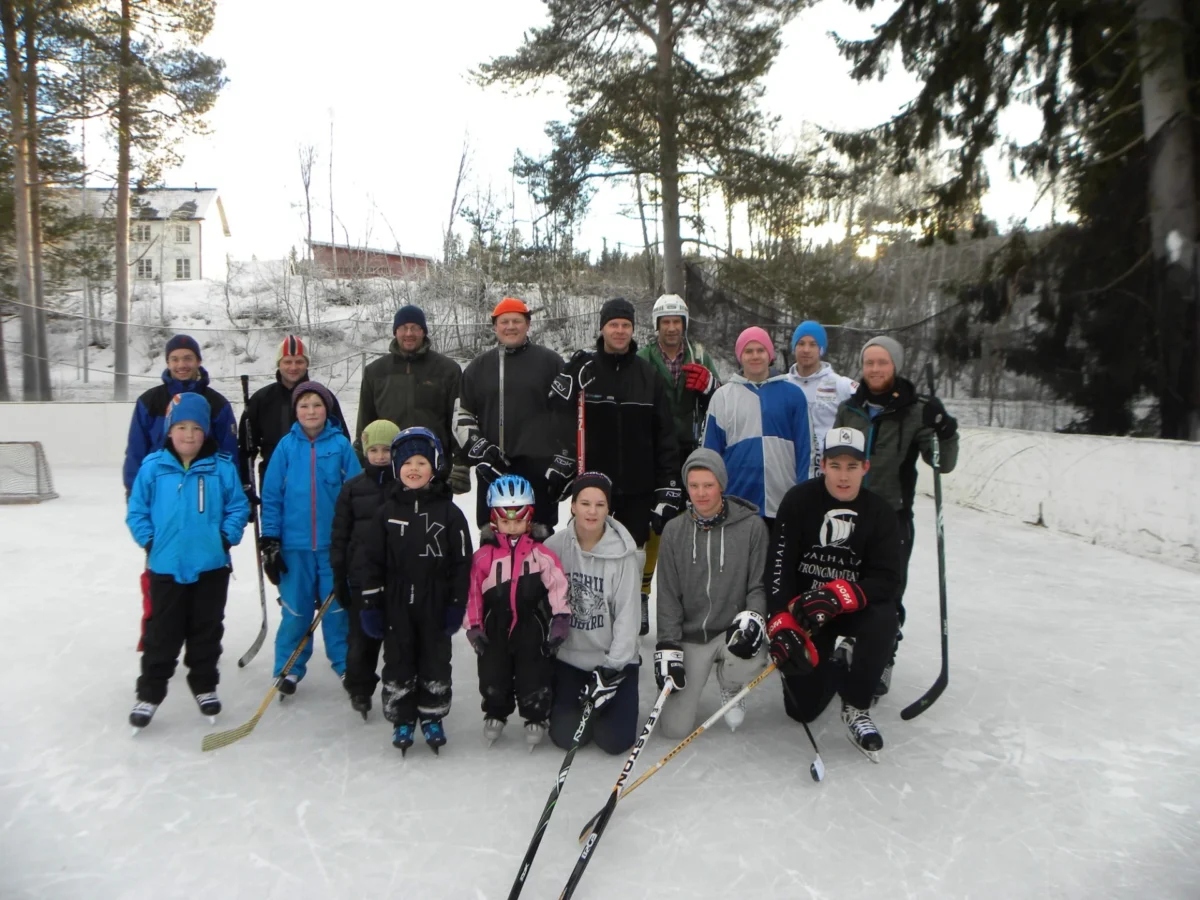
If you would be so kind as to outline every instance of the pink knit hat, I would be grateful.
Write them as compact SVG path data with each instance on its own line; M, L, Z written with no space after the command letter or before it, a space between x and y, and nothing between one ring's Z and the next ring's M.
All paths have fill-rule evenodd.
M753 342L758 342L767 350L770 364L775 361L775 349L770 337L765 330L757 326L751 326L743 331L738 337L735 344L735 354L740 364L743 352L747 344Z

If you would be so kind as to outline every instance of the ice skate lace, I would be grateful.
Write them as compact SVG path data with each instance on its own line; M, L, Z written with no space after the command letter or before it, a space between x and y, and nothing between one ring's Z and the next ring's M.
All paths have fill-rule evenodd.
M133 713L138 714L145 714L149 715L153 714L157 707L157 705L146 701L140 701L133 707Z
M879 734L872 720L866 711L849 707L843 712L843 717L848 727L854 734L856 738L860 740L870 735Z
M722 706L734 698L739 692L741 688L726 688L722 687L720 690ZM745 698L743 696L734 707L745 711Z

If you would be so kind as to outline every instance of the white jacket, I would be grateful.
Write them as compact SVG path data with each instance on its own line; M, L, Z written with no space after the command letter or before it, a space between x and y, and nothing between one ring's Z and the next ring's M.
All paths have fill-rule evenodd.
M811 441L811 470L808 477L816 477L819 473L820 462L826 433L833 428L838 407L855 394L858 388L858 382L834 372L830 363L824 361L817 372L809 376L799 376L794 364L788 372L788 380L801 387L807 397L810 425L812 430Z

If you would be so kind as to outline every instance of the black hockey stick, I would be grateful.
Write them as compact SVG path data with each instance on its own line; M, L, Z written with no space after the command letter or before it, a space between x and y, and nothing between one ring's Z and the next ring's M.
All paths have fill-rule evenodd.
M509 895L509 900L516 900L520 895L547 826L563 788L575 755L580 745L587 724L593 711L593 703L589 700L584 704L580 721L573 737L573 741L562 762L554 787L550 793Z
M815 757L809 768L810 775L815 782L822 782L825 773L825 769L819 748L807 722L801 722L808 739L814 750ZM780 672L780 680L793 706L798 710L799 706L783 672Z
M660 693L644 725L640 735L624 765L606 804L600 814L560 895L558 900L568 900L573 894L579 883L608 822L615 808L623 786L656 724L659 715L673 687L673 683L668 681Z
M260 629L252 645L238 661L239 668L245 667L256 655L264 643L268 629L266 596L260 549L260 527L258 513L252 508L257 578L260 597L260 603L262 615ZM249 376L244 374L240 376L242 386L244 410L249 401ZM248 472L255 495L257 495L258 487L254 471L254 461L252 457L247 460ZM247 419L247 433L249 436L250 423Z
M948 617L945 563L944 528L942 492L940 477L940 446L936 431L931 436L931 466L933 474L934 486L941 634L941 670L935 682L923 696L902 710L901 718L906 721L914 718L929 708L941 696L948 684L949 667L948 660ZM933 367L931 363L925 366L930 395L933 396L935 390Z

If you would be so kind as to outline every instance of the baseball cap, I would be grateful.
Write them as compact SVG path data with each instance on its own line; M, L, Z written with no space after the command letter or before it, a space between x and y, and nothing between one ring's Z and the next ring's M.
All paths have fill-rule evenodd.
M825 439L825 457L830 457L838 455L849 455L862 461L867 458L865 450L865 436L860 430L849 427L841 427L828 430Z

